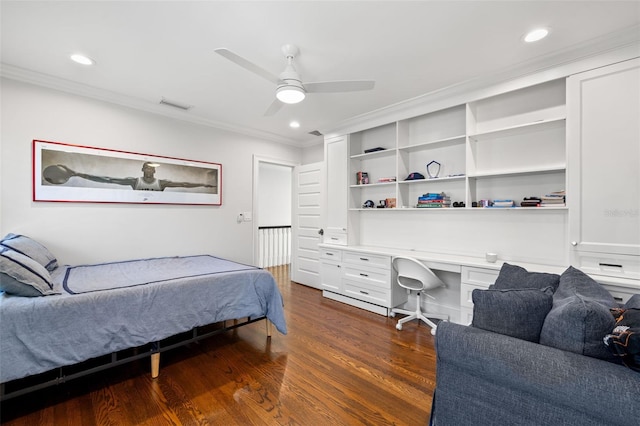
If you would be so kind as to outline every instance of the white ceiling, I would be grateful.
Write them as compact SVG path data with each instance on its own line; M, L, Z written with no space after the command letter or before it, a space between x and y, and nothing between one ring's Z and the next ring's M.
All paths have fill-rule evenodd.
M307 133L313 130L327 131L357 116L471 79L487 79L510 70L552 65L549 61L567 60L561 55L595 40L613 39L622 32L639 34L640 2L592 1L352 1L120 1L1 1L1 75L44 85L269 139L304 146L319 139ZM276 115L265 118L264 113L275 97L275 85L214 53L215 48L225 47L277 75L286 66L280 47L288 42L297 45L302 50L295 64L304 81L375 79L376 85L372 91L334 94L309 94L301 104L285 105ZM524 33L537 26L551 27L551 36L533 45L520 41ZM67 58L74 52L82 52L97 61L94 67L78 66ZM163 98L194 106L186 113L157 103ZM301 122L299 130L288 127L291 119Z

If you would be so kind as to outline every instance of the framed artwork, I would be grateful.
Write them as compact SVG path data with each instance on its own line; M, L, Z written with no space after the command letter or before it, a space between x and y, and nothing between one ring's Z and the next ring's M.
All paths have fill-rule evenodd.
M221 206L222 202L222 164L200 161L76 145L65 143L33 140L33 201L71 202L120 203L209 205Z

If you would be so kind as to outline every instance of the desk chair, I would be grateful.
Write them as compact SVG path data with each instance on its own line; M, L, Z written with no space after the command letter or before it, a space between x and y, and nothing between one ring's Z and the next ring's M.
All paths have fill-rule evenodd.
M445 285L433 272L433 271L416 259L408 257L394 257L392 261L392 265L397 274L397 283L409 293L412 291L417 291L416 306L415 311L411 311L395 308L391 312L391 316L394 317L396 313L409 315L397 321L396 329L402 330L402 324L415 319L421 320L428 324L431 328L431 334L435 336L437 325L427 317L444 320L448 320L448 315L423 313L421 309L421 297L420 295L422 291L434 289ZM428 297L432 297L427 294Z

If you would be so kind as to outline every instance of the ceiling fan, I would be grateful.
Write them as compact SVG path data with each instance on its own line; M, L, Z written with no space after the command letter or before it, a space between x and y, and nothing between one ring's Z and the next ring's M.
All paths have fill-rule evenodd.
M303 82L300 76L296 70L293 63L295 57L299 54L299 50L297 46L291 44L287 44L282 47L282 51L287 61L286 69L278 76L277 76L231 51L225 48L220 48L213 50L217 53L240 66L276 84L276 98L273 103L269 106L265 114L267 116L273 115L281 108L283 103L294 104L302 101L305 97L307 93L327 93L360 91L373 89L376 81L366 80L338 81L312 82Z

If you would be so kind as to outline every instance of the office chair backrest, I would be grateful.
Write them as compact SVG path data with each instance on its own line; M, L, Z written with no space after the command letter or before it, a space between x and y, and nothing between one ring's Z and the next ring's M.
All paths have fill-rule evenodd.
M421 262L413 258L407 257L394 257L392 261L392 265L397 274L397 281L400 286L412 290L426 290L436 288L445 285L440 278L435 275L432 270Z

